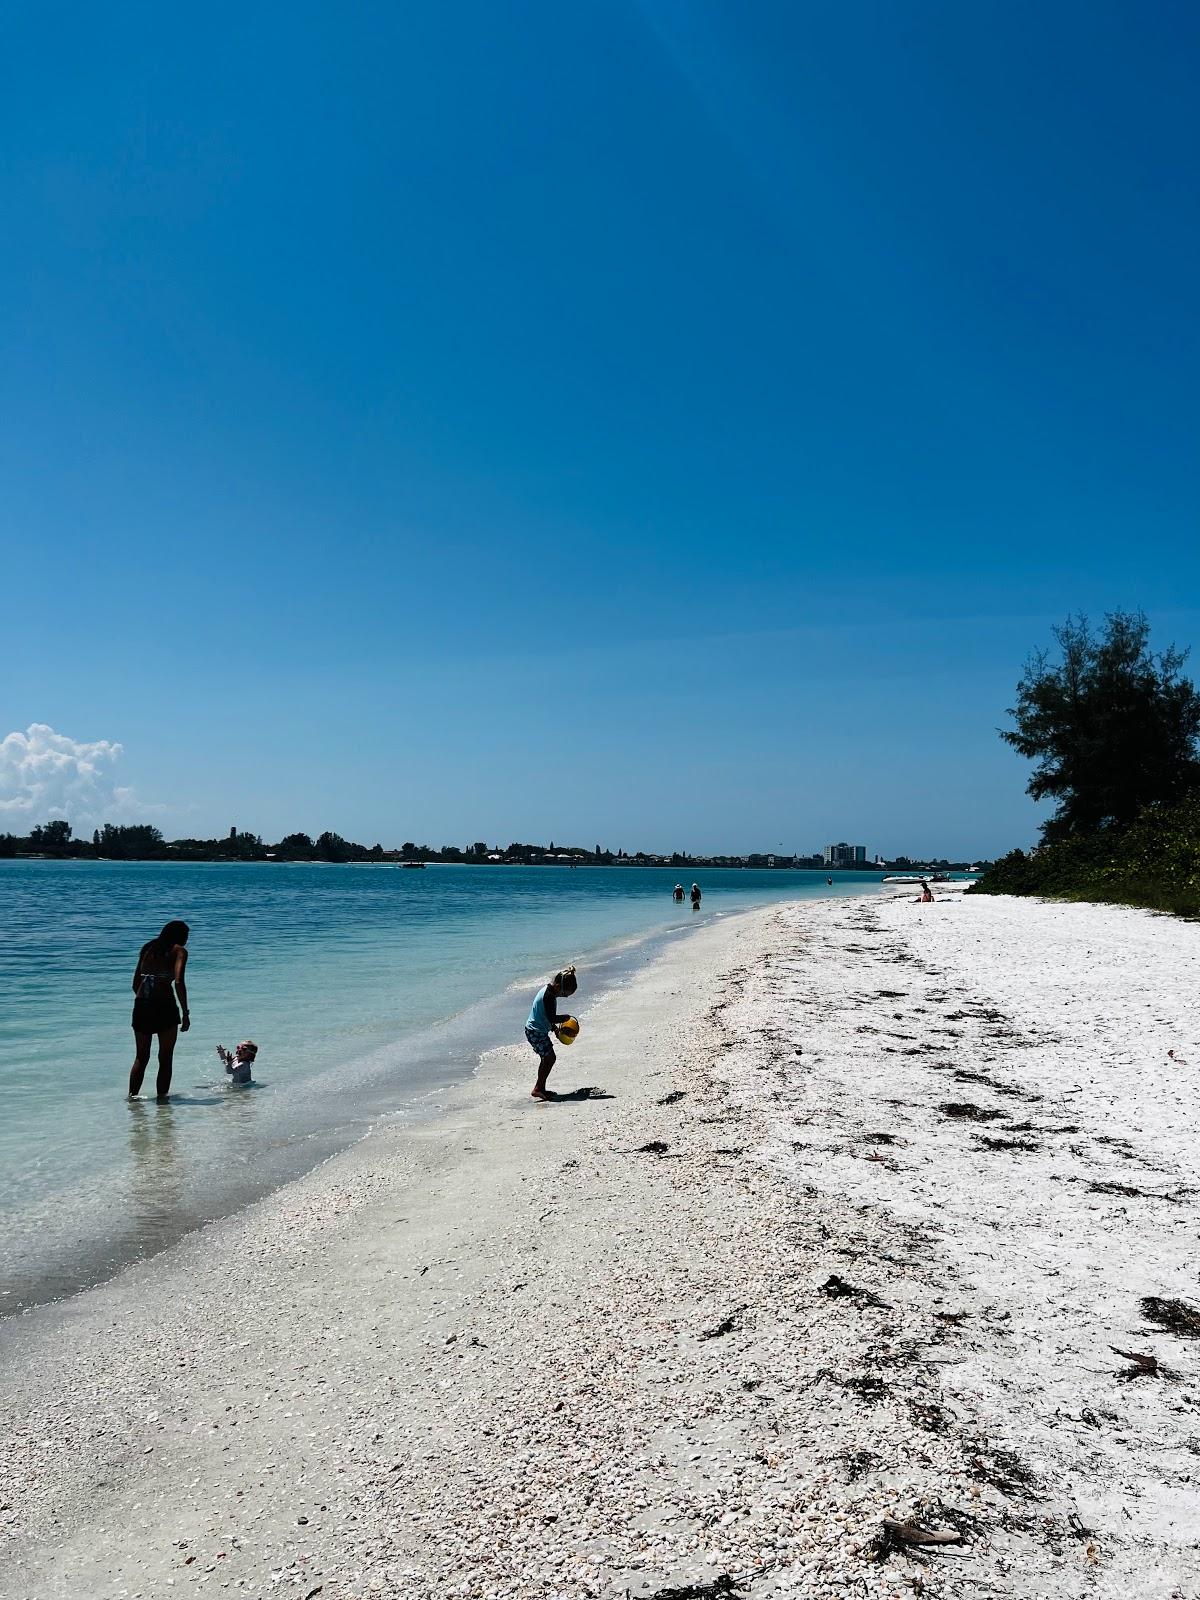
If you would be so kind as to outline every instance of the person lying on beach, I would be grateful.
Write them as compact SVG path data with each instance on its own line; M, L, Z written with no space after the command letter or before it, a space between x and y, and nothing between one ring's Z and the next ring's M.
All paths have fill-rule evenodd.
M577 991L577 983L574 966L568 966L537 992L525 1029L526 1038L538 1057L539 1067L532 1097L544 1100L548 1098L547 1079L556 1061L551 1035L561 1020L557 1012L556 998L570 996Z
M224 1065L233 1085L245 1085L251 1082L251 1068L257 1054L257 1046L251 1039L240 1042L233 1053L218 1043L216 1050Z

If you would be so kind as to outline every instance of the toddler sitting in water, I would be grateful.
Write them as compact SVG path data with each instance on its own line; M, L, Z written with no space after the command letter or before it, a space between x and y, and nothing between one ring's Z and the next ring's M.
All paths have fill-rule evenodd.
M257 1046L252 1040L245 1040L238 1045L235 1051L231 1052L221 1045L216 1045L216 1050L231 1078L232 1085L250 1084L251 1080L251 1067L257 1055Z

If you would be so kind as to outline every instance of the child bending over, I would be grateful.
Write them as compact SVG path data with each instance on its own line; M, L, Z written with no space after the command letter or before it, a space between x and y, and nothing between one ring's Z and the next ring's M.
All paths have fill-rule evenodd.
M570 966L557 974L537 992L525 1029L526 1038L539 1058L539 1068L532 1096L542 1100L548 1099L547 1079L556 1061L551 1035L560 1021L556 1006L557 998L570 996L577 991L577 983L574 966Z

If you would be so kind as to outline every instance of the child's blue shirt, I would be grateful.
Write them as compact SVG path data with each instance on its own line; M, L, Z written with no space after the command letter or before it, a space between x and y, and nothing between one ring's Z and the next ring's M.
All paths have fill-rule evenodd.
M528 1020L527 1026L543 1034L550 1034L557 1017L552 1021L547 1011L547 998L552 986L547 984L540 989L535 997ZM551 998L551 1009L556 1011Z

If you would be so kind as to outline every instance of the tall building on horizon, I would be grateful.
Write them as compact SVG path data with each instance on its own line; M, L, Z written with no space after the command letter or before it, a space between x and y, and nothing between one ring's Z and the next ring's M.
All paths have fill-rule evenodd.
M823 858L825 866L840 867L847 867L866 864L867 854L865 845L854 845L840 842L835 844L829 844L824 847Z

